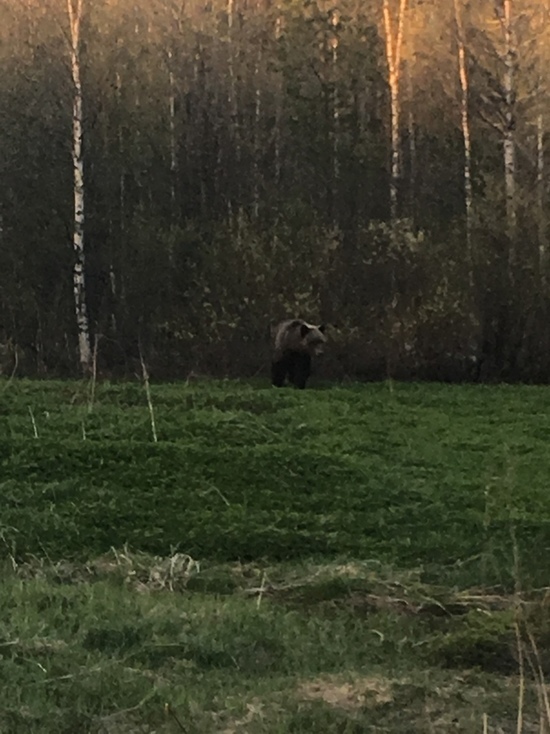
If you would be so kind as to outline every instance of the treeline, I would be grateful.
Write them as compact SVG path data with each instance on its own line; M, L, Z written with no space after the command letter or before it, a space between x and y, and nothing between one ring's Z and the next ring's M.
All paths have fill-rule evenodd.
M477 0L473 9L463 0L343 0L337 3L320 0L83 0L80 57L83 107L84 223L86 302L98 369L105 374L132 374L143 357L153 375L183 377L190 373L254 376L267 369L270 324L290 315L332 323L332 348L322 370L325 377L407 377L546 380L550 370L547 234L548 176L547 163L549 2L545 0ZM79 368L73 275L74 184L71 158L74 91L70 57L69 0L0 1L0 365L3 373L36 374L76 374Z

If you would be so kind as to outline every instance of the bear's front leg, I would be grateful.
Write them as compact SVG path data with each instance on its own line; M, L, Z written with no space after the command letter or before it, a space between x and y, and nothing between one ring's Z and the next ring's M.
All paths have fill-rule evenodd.
M283 387L284 385L288 367L286 359L280 359L282 360L273 361L271 367L271 371L272 385L276 387Z
M290 376L290 380L297 389L305 389L307 381L311 372L311 359L309 355L305 354L301 354L296 356L292 366L292 371Z

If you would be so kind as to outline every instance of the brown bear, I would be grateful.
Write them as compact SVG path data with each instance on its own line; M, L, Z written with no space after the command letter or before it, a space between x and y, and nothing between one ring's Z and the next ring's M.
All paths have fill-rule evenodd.
M299 389L304 389L311 372L311 357L322 355L327 340L324 334L325 328L324 324L317 326L308 323L302 319L284 320L278 324L274 331L274 348L271 372L273 386L282 387L288 374L289 382Z

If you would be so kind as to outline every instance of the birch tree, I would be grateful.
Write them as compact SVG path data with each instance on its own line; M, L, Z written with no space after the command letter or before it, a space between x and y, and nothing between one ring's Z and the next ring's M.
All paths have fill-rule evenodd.
M545 142L548 111L547 109L548 65L550 58L548 47L550 40L550 0L546 0L537 4L533 27L534 34L538 40L538 53L536 61L537 75L537 102L535 106L536 150L536 164L537 172L536 181L538 214L537 218L538 230L538 264L541 283L544 289L547 283L547 274L548 220L546 210L546 200L547 190L546 175Z
M78 338L79 357L81 368L84 374L89 373L92 367L92 356L86 293L85 272L85 248L84 244L85 198L83 148L83 101L80 58L81 46L81 28L83 5L83 0L67 0L67 7L70 26L70 48L73 91L72 138L72 153L74 184L74 207L73 240L74 259L73 270L73 289Z
M400 173L400 77L401 55L403 40L405 14L407 7L407 0L399 0L397 23L397 29L394 30L395 21L392 17L389 0L383 0L383 19L384 27L386 60L388 68L388 78L390 90L390 112L391 146L390 200L390 213L392 221L396 219L398 214L398 190Z
M456 31L458 70L461 93L460 109L461 113L461 125L464 153L464 166L463 171L465 206L466 232L466 238L469 285L473 286L472 219L473 195L472 185L471 168L472 163L469 112L469 83L462 12L460 4L461 0L453 0Z
M332 74L331 87L332 125L331 133L332 143L331 149L332 161L332 178L331 193L332 215L335 225L337 217L337 208L336 204L338 183L340 176L339 153L340 117L338 90L338 56L340 16L338 10L332 9L329 13L329 34L328 41L331 57Z
M540 196L544 158L539 128L544 121L537 117L543 109L538 103L547 96L541 79L540 70L546 66L541 56L546 20L544 10L540 3L529 0L493 0L482 7L485 18L479 18L480 25L485 23L485 29L480 44L486 48L483 63L483 75L486 86L478 92L483 105L479 108L480 117L499 132L502 148L504 191L504 229L508 242L507 266L510 283L515 280L517 266L530 257L527 247L519 253L517 225L519 200L518 189L519 182L518 169L520 160L522 170L527 168L538 183ZM537 159L526 145L526 128L534 128L537 151ZM476 61L479 69L483 53Z
M502 0L502 6L497 5L497 14L501 24L504 40L504 71L503 80L504 114L503 144L504 160L507 233L510 241L509 262L511 272L515 262L516 205L516 184L515 121L515 82L517 58L518 54L513 32L512 9L512 0Z

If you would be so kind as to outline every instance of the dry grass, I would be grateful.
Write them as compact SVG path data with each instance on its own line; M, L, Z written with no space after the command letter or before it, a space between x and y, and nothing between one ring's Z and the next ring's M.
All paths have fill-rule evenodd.
M18 577L26 579L43 578L63 583L87 583L111 578L121 581L130 588L139 592L168 591L184 591L190 578L200 573L200 564L187 554L175 553L165 558L132 551L126 546L120 550L112 549L110 553L83 564L64 561L53 563L44 558L32 557L26 561L19 563L12 557L12 569Z
M61 562L54 564L35 558L19 564L12 560L12 582L22 605L12 612L1 653L10 676L26 665L29 687L48 684L61 696L80 696L79 707L102 711L95 719L103 728L79 728L82 732L169 734L180 731L259 734L284 731L337 733L369 726L397 734L485 731L489 734L548 734L550 721L545 669L546 650L540 649L538 619L545 619L546 590L531 593L529 600L488 590L454 590L422 584L414 572L400 573L376 563L316 564L289 567L252 564L200 565L187 555L175 553L165 558L133 552L127 546L84 564ZM442 666L437 660L437 644L455 630L467 635L472 614L478 619L508 619L515 608L515 626L510 627L510 645L516 640L518 666L516 674ZM231 592L196 593L195 584L225 581ZM104 698L116 689L118 697L96 703L85 691L97 689ZM484 645L483 628L473 627L471 645ZM50 731L56 730L54 709L48 711ZM73 637L74 623L79 631L77 644ZM66 721L79 721L66 711Z
M298 696L304 700L315 701L320 700L329 705L349 711L353 711L392 702L393 698L393 682L385 678L379 677L359 677L349 680L349 676L334 676L321 677L313 680L301 682L297 689Z

